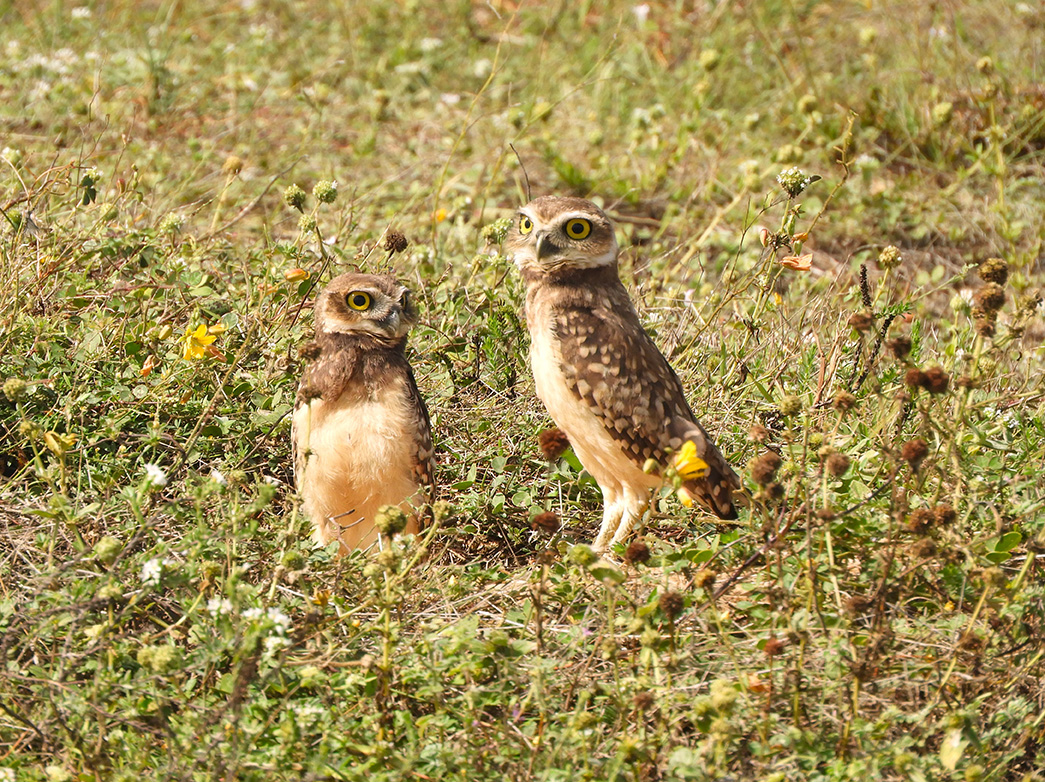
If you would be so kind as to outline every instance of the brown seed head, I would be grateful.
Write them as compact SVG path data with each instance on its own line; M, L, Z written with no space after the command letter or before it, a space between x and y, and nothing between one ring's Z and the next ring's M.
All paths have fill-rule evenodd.
M773 480L782 462L781 456L772 451L767 451L749 462L749 470L753 480L762 487L768 484Z
M910 352L912 345L910 337L905 335L901 335L890 340L886 343L896 358L902 361L905 360Z
M850 458L845 454L838 452L833 452L826 458L825 466L829 474L837 478L843 476L849 469L851 462Z
M936 554L937 550L935 542L930 538L920 538L911 545L910 550L913 557L920 559L924 559L932 557Z
M782 653L786 645L786 642L773 636L768 639L767 640L763 648L764 654L768 657L774 657Z
M905 377L905 383L908 387L915 388L923 388L927 386L928 380L926 373L920 369L913 367L907 370Z
M684 598L680 593L673 591L667 591L660 596L658 604L662 612L673 622L681 613L684 608Z
M925 372L926 378L925 388L932 394L943 394L947 392L949 385L949 375L945 370L938 366L933 366Z
M560 457L569 446L569 441L567 435L561 430L557 428L550 428L542 431L539 435L539 445L542 453L547 461L554 461Z
M783 498L785 494L784 486L778 482L773 482L764 487L763 492L765 498L769 500L777 501Z
M641 712L646 712L653 708L656 702L653 694L647 691L640 691L634 696L633 701L636 709Z
M991 317L981 317L976 319L975 324L975 330L980 336L989 338L994 336L995 332L995 321L992 312Z
M873 324L873 318L871 314L864 312L853 313L848 322L849 326L860 332L865 332L872 328Z
M976 379L968 375L962 375L956 381L956 385L960 388L971 389L980 388L980 382Z
M649 547L642 539L636 539L629 544L625 551L624 557L627 562L633 565L643 564L649 561L651 554Z
M398 231L392 230L387 233L383 247L390 254L400 253L407 249L409 243L405 235Z
M908 518L906 524L907 529L913 533L921 535L926 533L931 527L935 520L933 512L926 508L919 508L912 512Z
M833 402L834 409L842 412L846 412L852 409L857 403L857 397L851 393L845 391L841 391L835 395Z
M974 306L977 310L985 313L992 312L996 312L1004 305L1006 298L1005 292L1001 285L995 282L988 282L978 290L974 297Z
M752 441L763 444L770 439L770 433L767 428L759 424L754 424L749 430L749 435Z
M1006 262L1000 258L989 258L981 263L978 268L978 274L985 282L994 283L1000 285L1004 285L1008 278L1008 268Z
M559 516L554 512L546 511L536 514L531 520L531 528L537 530L550 534L556 533L561 527Z
M844 601L844 608L846 612L852 616L858 616L863 614L870 609L874 601L870 597L863 595L853 595Z
M834 510L828 507L824 507L817 510L815 514L818 519L825 522L830 522L837 518L837 515Z
M957 515L955 510L950 504L944 503L936 505L933 509L933 514L936 522L939 526L944 527L948 526L954 523Z
M925 440L921 438L915 438L904 443L901 452L901 458L909 463L912 469L917 471L925 458L928 454L928 446Z

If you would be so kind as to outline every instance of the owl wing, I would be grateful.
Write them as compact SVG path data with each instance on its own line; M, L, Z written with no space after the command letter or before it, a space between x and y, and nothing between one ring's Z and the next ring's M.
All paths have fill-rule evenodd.
M429 412L423 398L420 393L411 367L406 363L408 404L414 417L414 426L416 433L416 448L412 470L417 482L423 489L426 503L434 503L436 492L434 449Z
M637 321L624 317L633 314L599 306L564 310L557 313L553 327L562 359L562 372L569 390L587 405L634 463L641 466L650 458L663 467L686 440L694 443L698 456L709 465L709 474L704 478L687 481L685 487L693 498L722 518L736 518L731 492L740 486L738 477L694 416L685 398L683 386L673 369Z

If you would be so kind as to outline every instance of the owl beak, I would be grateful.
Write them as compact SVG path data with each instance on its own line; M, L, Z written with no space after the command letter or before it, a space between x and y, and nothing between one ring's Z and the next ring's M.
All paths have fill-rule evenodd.
M392 310L385 319L385 323L390 334L397 337L401 335L402 320L400 312L397 310Z
M547 234L542 233L537 235L536 246L536 253L538 261L557 254L561 251L560 247L551 241Z

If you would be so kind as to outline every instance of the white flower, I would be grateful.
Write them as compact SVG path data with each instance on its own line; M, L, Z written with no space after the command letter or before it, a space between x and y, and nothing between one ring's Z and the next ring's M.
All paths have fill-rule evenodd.
M461 99L461 95L454 93L444 93L440 95L440 102L448 106L453 106L459 103Z
M16 778L14 769L8 768L0 768L0 782L15 782Z
M644 25L648 18L650 10L649 4L643 3L632 7L632 11L637 23L640 27Z
M222 598L214 597L209 600L207 604L207 610L213 617L229 615L233 612L233 606L231 602L228 598Z
M167 485L168 479L166 474L163 469L154 463L146 463L144 467L146 474L146 482L149 488L161 488Z
M161 584L164 572L164 566L170 562L170 560L154 558L145 562L142 568L140 579L144 585L157 587Z
M71 17L74 19L89 19L91 16L91 9L87 7L78 7L71 10Z
M250 622L261 618L265 612L260 608L255 607L247 609L242 612L242 617Z
M291 626L291 619L283 612L276 608L269 608L267 614L268 619L273 623L275 631L280 634L285 634Z
M433 37L426 37L420 41L419 46L420 50L424 53L429 53L441 47L443 42L441 39Z
M480 79L484 79L488 77L492 71L493 67L493 63L489 59L483 58L476 61L473 65L473 72L474 76Z
M265 651L268 654L273 654L280 649L288 647L290 644L289 640L281 636L276 635L266 637L263 642Z
M222 486L227 486L228 482L225 476L220 471L215 468L212 468L209 478Z

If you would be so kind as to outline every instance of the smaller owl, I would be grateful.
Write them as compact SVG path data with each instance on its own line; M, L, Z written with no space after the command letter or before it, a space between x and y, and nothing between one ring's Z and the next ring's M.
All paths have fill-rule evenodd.
M661 468L672 464L683 481L677 493L685 505L696 503L723 519L736 518L732 492L740 487L739 478L693 414L678 376L642 327L636 311L618 275L618 246L611 221L595 203L577 198L543 196L521 207L515 227L507 236L506 249L519 267L526 290L526 320L531 339L530 358L537 393L558 427L566 433L580 462L602 489L604 504L603 522L593 546L599 551L624 540L648 507L651 491L662 486L660 470L645 467L650 460Z
M306 370L299 385L293 418L293 441L296 483L305 510L315 525L315 539L322 546L339 539L341 553L371 546L379 536L374 524L375 512L383 505L398 505L408 516L407 532L417 533L422 507L434 501L434 456L429 415L404 352L407 333L417 319L409 291L391 276L348 273L334 278L316 300L314 311L318 357Z

